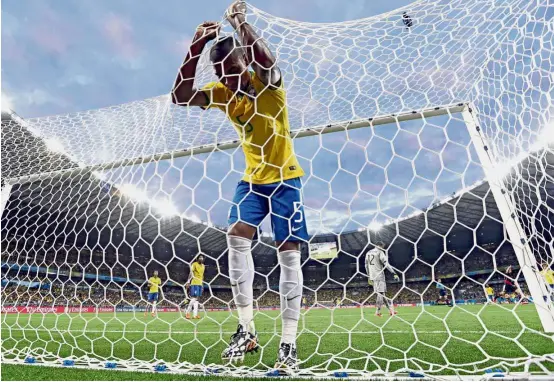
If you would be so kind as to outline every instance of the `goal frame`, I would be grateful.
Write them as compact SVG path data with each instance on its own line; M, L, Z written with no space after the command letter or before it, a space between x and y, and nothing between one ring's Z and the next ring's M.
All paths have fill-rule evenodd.
M554 309L544 281L538 270L537 263L518 217L514 200L506 190L503 180L494 176L496 162L486 137L479 126L476 109L471 102L459 102L458 103L392 114L304 128L292 131L290 136L294 139L376 126L447 115L460 114L470 136L484 173L499 211L509 239L513 247L545 332L550 333L554 332ZM46 179L70 177L85 173L93 174L97 171L102 171L152 162L239 148L241 141L235 140L187 148L182 150L88 166L82 165L69 169L58 170L45 173L28 175L7 179L1 191L1 214L9 197L12 186L16 184L40 181ZM372 373L349 371L348 375L361 379L400 379L412 377L405 370L390 375L383 376ZM212 366L186 365L186 367L175 365L167 365L167 372L197 374L206 374ZM106 367L103 361L90 359L84 362L78 361L71 366L101 369ZM119 364L115 369L151 371L146 364L131 366ZM303 378L333 379L337 377L336 373L311 375L310 370L306 375L300 374ZM542 379L541 377L526 373L516 373L508 375L531 379ZM64 366L46 357L37 356L37 359L49 365L53 363L57 366ZM26 361L20 358L8 359L2 356L2 362L11 363L20 363ZM253 377L264 377L265 373L255 371L245 372ZM468 378L474 380L487 380L487 376L473 375ZM526 362L526 370L538 360L535 358ZM422 378L435 377L422 374ZM445 379L459 379L446 376ZM231 372L222 375L235 375Z
M545 282L540 274L536 260L518 216L514 200L507 191L503 179L495 175L495 165L497 161L494 157L489 144L478 123L475 106L470 101L451 104L422 109L390 114L303 128L291 131L291 135L293 139L346 131L413 120L460 113L477 154L482 168L501 216L509 238L517 257L519 265L528 286L543 327L546 333L554 333L554 304L549 293ZM71 177L84 172L95 172L165 160L239 148L241 144L239 138L235 140L187 148L182 150L139 157L91 166L81 165L72 169L65 169L39 174L33 174L7 179L1 191L0 215L2 214L13 184L32 182L45 179L61 177Z
M505 183L505 177L496 175L497 170L496 165L499 161L495 157L492 149L478 122L475 105L468 103L462 112L462 115L478 157L498 209L503 223L517 258L535 306L545 333L554 333L554 306L545 281L539 272L537 262L519 218L513 197L507 189Z
M196 146L180 150L121 160L95 165L83 165L69 169L56 170L40 174L33 174L6 179L7 184L27 183L39 180L60 177L70 177L83 172L103 171L118 168L177 158L210 153L216 151L224 151L238 148L241 144L239 139L204 145ZM443 106L438 106L417 111L411 111L359 119L344 121L311 127L306 127L291 131L292 139L338 132L417 119L421 119L461 112L466 107L466 103L456 103Z

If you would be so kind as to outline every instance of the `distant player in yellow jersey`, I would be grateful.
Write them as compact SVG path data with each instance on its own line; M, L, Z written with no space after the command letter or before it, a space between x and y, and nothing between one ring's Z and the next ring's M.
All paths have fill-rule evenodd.
M159 290L162 283L161 279L158 276L158 271L154 271L153 276L148 279L149 294L148 295L148 301L150 305L147 305L144 315L146 318L148 312L151 304L152 309L151 313L153 318L155 316L157 309L156 305L159 297Z
M227 20L235 30L239 40L230 35L220 36L220 24L216 22L205 22L198 27L185 60L180 69L172 91L172 101L176 104L189 107L216 108L223 112L234 127L240 139L246 160L246 168L242 179L237 186L229 216L229 228L227 235L229 254L229 275L239 319L238 328L229 345L222 353L222 359L231 361L243 359L245 354L258 349L258 340L253 321L253 291L254 269L251 247L258 226L270 213L275 242L279 250L278 258L281 269L280 282L282 329L282 336L276 364L277 369L297 369L296 337L301 304L303 281L300 257L300 243L308 240L308 236L301 194L302 184L300 179L304 173L294 153L290 131L284 81L276 60L267 44L247 21L245 2L237 1L231 5L226 14ZM210 49L209 56L219 81L206 84L199 89L194 88L197 66L202 52L210 40L216 40Z
M186 312L186 318L189 319L191 318L190 313L193 309L193 318L199 319L198 310L199 304L198 300L201 296L203 291L203 284L205 267L203 255L199 255L195 261L191 264L189 276L187 282L185 286L189 291L190 302L189 303Z
M494 302L495 297L495 293L493 288L489 285L491 284L487 284L485 291L487 296L487 300L491 302Z
M549 288L550 288L551 298L554 299L554 271L549 267L548 263L544 262L541 265L542 268L541 272L540 272Z

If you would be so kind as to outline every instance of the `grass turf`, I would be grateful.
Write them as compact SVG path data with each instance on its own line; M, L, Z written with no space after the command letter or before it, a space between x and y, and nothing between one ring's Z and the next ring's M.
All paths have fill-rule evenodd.
M314 309L304 312L300 324L301 333L298 342L299 356L304 362L301 366L328 370L353 369L372 371L380 369L392 371L402 368L427 369L433 364L435 371L441 374L453 373L453 368L463 373L502 365L514 371L521 371L520 363L527 358L526 352L538 356L554 352L554 337L543 334L534 305L520 306L469 305L454 307L413 307L399 308L397 317L373 317L374 309ZM157 359L164 362L221 363L220 355L236 325L236 318L229 312L209 312L199 320L186 321L180 313L160 313L158 318L144 317L141 312L133 313L67 314L6 314L2 315L2 351L7 359L10 355L5 351L14 348L44 349L61 358L86 356L112 360L132 358L154 364ZM265 371L274 363L279 342L280 324L277 311L262 311L256 315L256 324L263 350L246 358L244 364ZM71 375L71 379L96 380L106 375L108 379L144 379L144 373L123 373L107 371L80 371L82 378L72 374L74 369L54 369L43 374L40 370L46 368L20 366L31 379L42 379L49 375L54 379L64 379L63 375ZM542 365L554 371L552 361ZM10 374L13 366L6 365ZM165 380L170 375L163 374Z

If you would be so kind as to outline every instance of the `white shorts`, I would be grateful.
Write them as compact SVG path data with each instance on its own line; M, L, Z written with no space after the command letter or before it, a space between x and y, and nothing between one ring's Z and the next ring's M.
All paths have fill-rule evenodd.
M386 291L386 281L384 280L374 280L373 283L374 291L377 293L385 293Z

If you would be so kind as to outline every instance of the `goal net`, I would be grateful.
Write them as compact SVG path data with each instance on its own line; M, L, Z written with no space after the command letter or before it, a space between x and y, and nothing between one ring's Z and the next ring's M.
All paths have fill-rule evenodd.
M281 74L295 154L304 172L302 193L309 238L302 246L303 298L297 338L299 366L296 376L378 378L491 376L515 373L524 378L554 373L554 318L552 270L554 266L554 4L536 0L420 0L403 9L355 21L316 24L282 19L248 5L246 19L275 55ZM238 323L230 281L226 234L234 193L246 165L242 149L247 142L236 133L247 129L252 120L230 121L222 110L173 105L169 94L97 110L26 120L13 113L2 113L1 328L1 362L260 377L272 374L281 338L280 271L269 215L258 226L252 249L254 261L254 306L260 349L238 364L222 361L221 355ZM381 241L399 280L386 270L386 299L394 304L394 314L375 315L378 297L368 280L364 256ZM206 262L198 315L187 319L192 296L187 280L193 262L202 253ZM216 80L208 46L200 56L195 78L197 89ZM161 282L155 318L148 314L149 280L157 271ZM258 115L257 95L250 95L251 117ZM221 35L237 36L223 18Z

